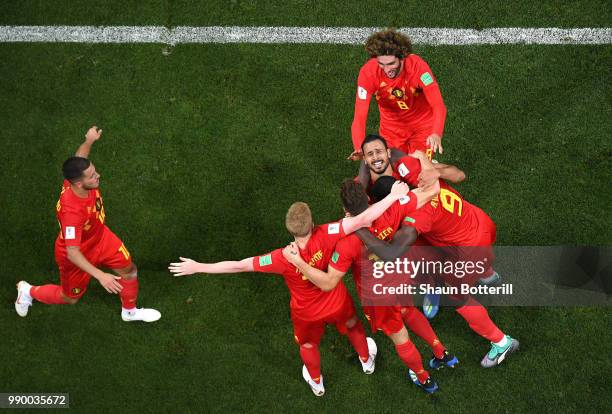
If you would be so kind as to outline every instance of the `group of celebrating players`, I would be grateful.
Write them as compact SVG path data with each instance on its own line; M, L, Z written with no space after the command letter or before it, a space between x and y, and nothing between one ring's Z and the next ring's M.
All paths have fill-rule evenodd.
M349 341L357 353L364 373L374 373L377 347L373 339L366 336L364 328L356 313L353 301L342 279L350 268L363 304L362 308L373 332L380 330L390 338L413 383L429 394L438 391L438 386L425 368L420 354L408 334L409 329L429 344L433 354L427 365L430 370L456 366L459 360L445 348L423 313L410 303L374 305L363 301L362 293L367 264L376 260L391 261L410 253L412 246L454 247L452 255L465 255L469 245L489 253L495 240L495 225L484 211L463 199L447 182L458 183L465 179L464 173L456 167L430 161L434 153L443 153L442 138L446 111L438 85L427 63L413 52L409 39L398 31L386 30L371 35L365 44L369 58L359 73L352 133L354 150L348 159L362 160L358 178L344 181L341 186L341 201L347 216L336 222L315 226L309 205L302 202L291 204L284 223L295 241L269 253L236 261L201 263L181 257L179 262L170 264L169 270L176 276L204 273L264 272L282 275L291 295L290 308L295 340L303 363L302 375L315 395L322 396L325 391L321 369L319 346L326 324L333 324ZM138 289L137 269L125 245L105 224L105 213L99 186L99 175L88 158L92 145L100 138L102 131L93 126L74 156L63 162L64 184L55 210L61 229L55 244L55 256L60 272L60 285L33 286L22 280L17 285L16 312L25 317L34 299L44 304L74 304L82 297L92 276L110 293L118 294L122 302L122 320L153 322L162 316L156 309L136 308ZM491 342L491 348L481 361L483 367L495 367L519 347L518 341L501 331L490 318L486 309L470 295L452 297L456 310L476 333ZM365 135L367 114L372 96L376 97L380 114L380 135ZM462 283L487 283L499 277L492 267L493 257L490 253L489 267ZM439 285L454 285L458 279L441 274L434 282ZM426 310L433 315L431 303Z

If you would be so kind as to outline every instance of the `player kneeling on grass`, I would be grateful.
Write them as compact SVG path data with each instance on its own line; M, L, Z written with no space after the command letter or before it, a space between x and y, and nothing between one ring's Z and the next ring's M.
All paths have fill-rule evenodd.
M17 285L18 295L14 306L17 312L22 318L26 316L33 299L46 304L75 304L85 293L92 275L108 292L119 295L122 305L121 317L125 321L138 321L153 322L158 320L162 315L155 309L136 308L138 289L137 269L130 254L122 242L105 224L105 212L99 186L100 175L87 157L93 144L100 138L102 131L94 126L87 131L84 142L78 149L75 155L66 160L63 165L64 181L59 200L56 205L56 215L60 225L60 232L55 243L55 256L60 272L60 285L51 284L39 286L33 286L22 280ZM98 267L111 268L117 275L104 272Z
M299 346L301 358L303 362L302 375L316 396L321 396L325 392L321 370L319 346L326 324L335 325L339 332L346 335L359 356L363 371L368 375L374 372L377 349L375 342L370 338L366 338L364 328L356 316L353 302L344 284L340 282L334 289L324 291L317 287L283 256L282 247L267 254L248 258L238 261L226 261L215 263L200 263L181 257L181 263L170 263L169 270L177 276L189 275L196 273L225 273L256 272L282 274L291 296L290 307L295 339ZM295 254L317 269L326 269L333 253L337 241L361 227L368 226L396 201L407 193L408 185L402 184L394 187L388 197L371 206L360 215L343 219L337 222L314 226L309 206L301 202L294 203L286 214L286 228L294 238L296 246Z

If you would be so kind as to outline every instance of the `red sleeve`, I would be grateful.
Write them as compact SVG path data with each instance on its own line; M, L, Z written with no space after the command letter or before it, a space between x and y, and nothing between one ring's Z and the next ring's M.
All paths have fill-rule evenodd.
M415 70L418 77L417 83L422 89L425 97L432 109L433 117L433 128L432 132L442 136L443 133L446 115L446 110L438 84L428 64L421 58L415 55L416 59L416 65Z
M431 230L433 217L433 208L428 204L419 209L405 215L402 221L402 226L409 226L413 227L417 230L419 234L428 232ZM411 198L416 199L416 196Z
M342 224L342 220L336 222L328 223L320 226L325 238L327 245L330 250L334 248L336 244L342 237L346 236Z
M418 187L418 178L421 171L421 165L419 160L413 157L405 156L398 160L394 167L394 169L400 176L402 180L407 183L412 187Z
M267 254L256 256L253 259L253 267L255 272L282 274L291 266L282 255L282 249L277 249Z
M399 206L398 210L400 215L400 219L403 220L405 216L417 210L417 197L411 191L405 196L401 197L397 202Z
M372 74L370 73L370 66L366 63L361 69L358 78L354 117L351 129L352 140L354 148L356 151L361 149L361 145L365 138L367 117L371 98L375 91L375 85L372 79Z
M342 238L336 245L336 247L330 261L329 266L340 272L347 272L350 268L355 260L355 250L353 241L354 235Z
M81 243L81 240L83 228L86 218L76 210L70 208L66 206L62 206L63 211L60 215L59 219L60 223L62 236L67 247L72 246L80 247Z

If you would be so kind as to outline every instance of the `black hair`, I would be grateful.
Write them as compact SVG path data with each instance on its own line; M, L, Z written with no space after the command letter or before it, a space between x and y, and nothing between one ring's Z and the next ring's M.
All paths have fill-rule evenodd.
M374 134L371 134L366 136L361 146L361 150L363 154L364 150L364 146L369 143L372 142L379 140L380 141L384 144L386 150L388 147L386 141L382 136Z
M396 180L393 176L382 176L377 179L375 183L371 189L371 195L374 201L379 201L386 197L391 191L391 189Z
M82 178L84 172L92 163L86 158L75 156L69 158L64 162L62 168L63 177L73 183L77 181Z

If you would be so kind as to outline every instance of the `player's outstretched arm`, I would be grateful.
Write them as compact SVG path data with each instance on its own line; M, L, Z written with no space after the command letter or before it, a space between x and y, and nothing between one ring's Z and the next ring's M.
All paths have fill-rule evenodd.
M460 183L466 179L466 174L461 170L455 166L436 162L431 162L423 152L419 151L416 151L409 155L417 159L418 159L421 165L422 172L419 177L419 186L426 185L434 180L436 176L452 183ZM432 173L432 167L436 171Z
M254 272L253 260L253 256L239 261L225 261L214 263L200 263L188 258L180 257L181 262L171 263L168 268L175 276L179 276L190 275L196 273L208 273L212 274L223 273L229 273Z
M301 272L306 278L323 291L327 292L333 290L337 285L345 274L347 272L340 272L329 265L327 273L310 265L303 260L299 254L298 246L293 242L283 249L283 256Z
M67 258L75 265L85 272L97 279L104 288L106 290L110 293L118 293L122 290L122 286L118 281L121 277L112 274L106 273L96 267L88 261L77 246L67 246Z
M393 203L408 193L409 188L407 184L399 181L396 181L391 189L391 191L385 198L370 206L365 211L354 217L348 217L342 220L343 230L347 235L362 227L370 226L372 222L382 215Z
M357 82L357 90L355 102L354 118L351 127L351 133L354 151L346 158L355 161L360 160L364 157L361 151L361 146L365 138L367 117L372 96L374 89L370 78L365 72L363 67L360 71Z
M351 128L352 139L354 150L347 158L348 160L357 161L363 159L363 154L361 148L361 146L365 138L367 116L369 108L370 98L370 94L366 94L368 95L364 101L358 97L356 100L354 116Z
M446 164L439 163L435 163L434 166L439 173L441 178L447 181L455 184L463 182L466 178L466 174L461 170L455 166Z
M370 252L375 254L384 261L393 261L404 254L415 241L418 235L417 231L413 227L403 226L396 233L392 241L388 242L379 239L366 229L361 229L356 232L357 236L362 240Z
M75 154L75 156L86 158L88 158L91 148L95 142L99 139L102 133L102 129L97 128L96 126L92 126L85 135L85 141L80 145Z
M427 138L427 143L434 153L438 152L441 154L443 153L442 140L442 134L444 127L447 111L443 101L441 93L437 84L434 84L423 89L425 97L432 109L433 117L433 131Z
M416 209L420 208L432 200L440 191L440 187L438 179L431 185L426 187L413 189L410 193L417 197L417 204Z

